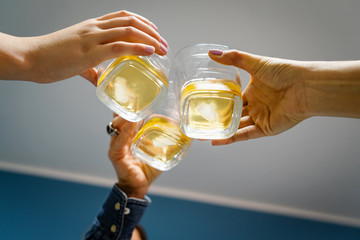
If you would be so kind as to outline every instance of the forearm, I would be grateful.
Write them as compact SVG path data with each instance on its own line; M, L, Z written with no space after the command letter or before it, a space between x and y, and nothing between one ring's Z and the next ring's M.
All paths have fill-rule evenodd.
M25 38L16 37L2 33L0 33L0 80L27 80L30 67L30 64L27 58L26 49L26 45L24 40Z
M349 117L360 118L360 61L343 61L341 62L311 62L307 63L307 69L304 75L305 89L310 116L326 116Z

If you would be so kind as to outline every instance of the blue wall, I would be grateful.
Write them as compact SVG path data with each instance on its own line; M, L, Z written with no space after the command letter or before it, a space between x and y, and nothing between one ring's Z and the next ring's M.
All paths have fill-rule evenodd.
M289 239L293 240L302 239L319 239L334 240L360 239L360 229L325 223L250 211L218 206L151 195L153 202L147 211L142 221L142 225L146 228L150 239L158 240L162 239L179 240L204 239L249 239L253 240L262 239ZM80 239L82 234L89 226L110 189L75 183L0 171L0 240L37 239L35 240Z

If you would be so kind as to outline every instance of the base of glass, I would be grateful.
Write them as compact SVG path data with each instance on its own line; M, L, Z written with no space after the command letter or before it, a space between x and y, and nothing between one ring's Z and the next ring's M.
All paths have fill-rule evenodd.
M178 156L174 158L165 162L159 160L152 157L140 150L137 146L133 144L131 147L131 151L134 156L145 163L154 168L163 171L167 171L171 169L177 165L183 157L184 156L186 155L189 150L189 146L184 146L182 150L176 155Z
M182 131L187 137L195 139L225 139L229 138L235 134L239 127L242 109L242 99L238 96L234 95L231 99L233 102L233 106L232 113L229 126L225 128L209 127L204 127L206 126L201 127L193 126L196 124L191 124L189 120L189 108L191 99L185 99L181 109L182 115L181 113L180 127Z

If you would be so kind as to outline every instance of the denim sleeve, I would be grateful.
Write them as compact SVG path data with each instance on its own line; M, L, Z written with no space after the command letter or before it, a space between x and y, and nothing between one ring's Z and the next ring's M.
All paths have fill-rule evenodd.
M127 196L123 191L119 189L116 183L113 187L111 192L100 210L91 227L89 231L86 232L83 238L85 240L128 240L131 238L132 232L135 227L140 221L147 207L152 201L146 195L145 199L129 198Z

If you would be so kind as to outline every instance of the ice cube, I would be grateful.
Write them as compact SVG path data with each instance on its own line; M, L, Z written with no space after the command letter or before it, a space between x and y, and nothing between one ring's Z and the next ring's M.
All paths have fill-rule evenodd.
M212 102L209 103L203 102L196 107L196 111L204 118L210 122L219 120L218 119L218 115L216 111L216 107L214 103Z
M117 101L121 103L125 103L129 101L130 97L130 93L126 85L127 81L126 79L121 77L117 77L115 82L114 85L115 90L115 94L114 94Z
M167 147L172 145L176 145L176 142L174 140L164 136L160 136L156 138L153 141L153 146L156 147L160 148Z

